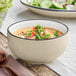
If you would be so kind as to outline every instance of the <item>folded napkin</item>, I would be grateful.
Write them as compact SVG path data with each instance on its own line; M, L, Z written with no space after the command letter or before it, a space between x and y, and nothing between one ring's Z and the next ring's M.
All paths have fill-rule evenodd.
M35 76L26 68L25 68L19 63L11 56L8 56L8 60L6 64L8 66L15 72L19 75L17 76ZM8 72L3 68L0 68L0 76L10 76Z

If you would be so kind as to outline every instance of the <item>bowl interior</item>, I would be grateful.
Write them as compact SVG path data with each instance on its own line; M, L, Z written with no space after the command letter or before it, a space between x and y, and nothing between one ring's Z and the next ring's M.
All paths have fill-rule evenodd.
M10 26L9 26L8 30L12 35L13 33L14 32L19 29L29 27L35 26L39 24L42 26L49 27L56 29L64 33L65 34L68 30L68 28L65 24L58 22L46 20L26 20L28 21L23 21L17 22L13 24Z

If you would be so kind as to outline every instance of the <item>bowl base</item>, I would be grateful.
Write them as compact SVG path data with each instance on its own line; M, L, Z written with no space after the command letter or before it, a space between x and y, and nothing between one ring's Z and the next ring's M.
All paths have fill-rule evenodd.
M37 62L26 60L22 60L25 62L29 64L36 64L37 65L42 64L46 64L51 63L51 61L49 62Z

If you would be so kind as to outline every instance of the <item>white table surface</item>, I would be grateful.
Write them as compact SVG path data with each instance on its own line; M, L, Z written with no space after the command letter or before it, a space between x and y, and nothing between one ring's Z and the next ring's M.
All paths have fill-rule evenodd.
M11 24L18 21L22 20L33 19L44 19L55 20L60 21L66 24L67 24L67 25L70 29L70 40L69 45L65 53L55 61L49 64L45 64L50 67L60 74L62 76L76 76L76 19L60 19L56 18L46 17L36 14L35 14L31 12L26 8L22 6L22 4L18 1L20 0L14 0L14 5L8 12L6 18L2 27L1 30L6 36L7 34L7 27Z

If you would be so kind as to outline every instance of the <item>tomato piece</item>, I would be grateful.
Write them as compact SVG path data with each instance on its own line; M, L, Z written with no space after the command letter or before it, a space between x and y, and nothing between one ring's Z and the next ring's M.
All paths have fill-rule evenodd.
M46 28L43 29L46 30Z
M33 26L33 30L36 30L37 28Z
M43 37L45 33L43 31L42 35Z
M36 33L32 32L32 35L35 36L35 34Z
M27 37L26 39L30 39L34 37L35 36L29 36L31 37Z

